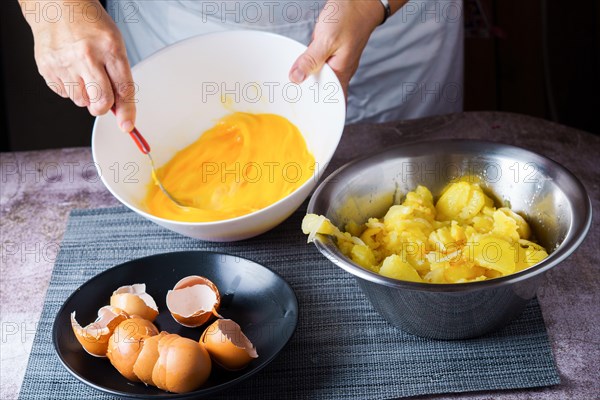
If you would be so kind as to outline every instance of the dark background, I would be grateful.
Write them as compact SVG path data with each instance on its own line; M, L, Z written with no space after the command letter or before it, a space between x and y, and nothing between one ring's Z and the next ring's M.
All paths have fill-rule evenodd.
M565 2L546 0L464 0L465 20L465 110L494 110L516 112L552 120L588 131L600 134L600 111L598 97L600 93L600 1ZM93 119L85 109L81 109L51 92L37 72L33 56L33 39L29 28L21 14L17 0L1 0L0 6L0 151L13 151L89 145Z

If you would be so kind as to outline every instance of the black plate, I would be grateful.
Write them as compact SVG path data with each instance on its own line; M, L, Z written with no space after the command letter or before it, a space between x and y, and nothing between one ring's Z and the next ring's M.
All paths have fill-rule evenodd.
M70 373L85 384L112 395L135 398L172 398L197 397L213 394L241 382L257 372L274 359L292 336L297 324L298 306L296 297L291 287L278 275L265 267L246 259L221 253L189 251L161 254L130 261L112 268L99 274L85 283L68 298L58 313L53 326L53 343L60 360ZM74 336L70 321L70 313L76 310L78 323L84 326L96 319L98 309L109 303L110 294L118 287L135 283L145 283L147 292L156 300L160 313L155 322L159 329L198 340L205 326L192 329L181 326L172 317L166 307L166 293L182 278L191 275L205 276L216 284L221 294L220 314L237 322L256 347L259 357L251 362L243 371L227 372L214 365L209 380L199 390L181 395L166 392L153 387L147 387L142 383L132 383L121 376L106 358L96 358L86 353Z

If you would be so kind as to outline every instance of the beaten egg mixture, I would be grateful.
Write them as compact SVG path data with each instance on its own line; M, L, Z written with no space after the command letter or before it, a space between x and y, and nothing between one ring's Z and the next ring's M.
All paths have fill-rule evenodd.
M413 191L408 193L402 204L392 206L383 218L370 218L363 226L352 223L347 224L343 233L323 216L310 214L305 217L302 227L310 242L317 233L334 236L342 253L363 267L388 277L408 281L436 283L459 283L485 280L515 273L538 263L548 256L545 249L531 240L532 233L528 224L522 216L505 207L496 208L492 199L485 194L476 180L469 176L447 185L435 205L431 193L425 186L419 186Z
M157 185L150 185L145 201L146 209L153 215L172 220L195 222L217 221L238 217L265 208L292 193L312 176L315 169L315 159L308 149L304 139L298 128L285 118L274 114L251 114L238 112L221 119L215 126L204 133L196 142L179 152L166 164L157 171L160 180L170 193L183 203L194 207L179 207L166 197Z

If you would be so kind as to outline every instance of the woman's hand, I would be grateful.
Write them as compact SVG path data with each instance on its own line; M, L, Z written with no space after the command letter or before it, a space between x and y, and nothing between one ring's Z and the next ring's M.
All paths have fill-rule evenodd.
M350 80L358 68L360 58L370 36L376 27L383 21L385 10L380 1L374 0L351 0L329 0L321 12L313 33L313 40L306 51L298 58L292 67L289 76L292 82L301 83L311 74L317 72L327 62L339 78L346 97Z
M51 89L64 98L69 98L79 107L87 107L90 113L95 116L105 114L115 104L118 124L123 131L128 132L134 128L136 114L135 99L135 88L121 35L111 18L97 0L57 1L61 8L61 16L58 20L45 18L45 16L30 11L39 8L39 1L19 0L25 16L32 29L35 45L35 57L39 72Z

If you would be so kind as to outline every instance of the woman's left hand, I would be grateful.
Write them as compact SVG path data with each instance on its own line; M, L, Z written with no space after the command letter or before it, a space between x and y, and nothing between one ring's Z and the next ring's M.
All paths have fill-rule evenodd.
M324 64L328 63L335 73L340 81L346 97L350 80L358 68L360 58L370 36L374 30L384 19L384 8L379 1L367 0L329 0L321 12L313 33L313 39L308 48L294 63L289 74L290 80L295 83L301 83L311 74L320 70Z

